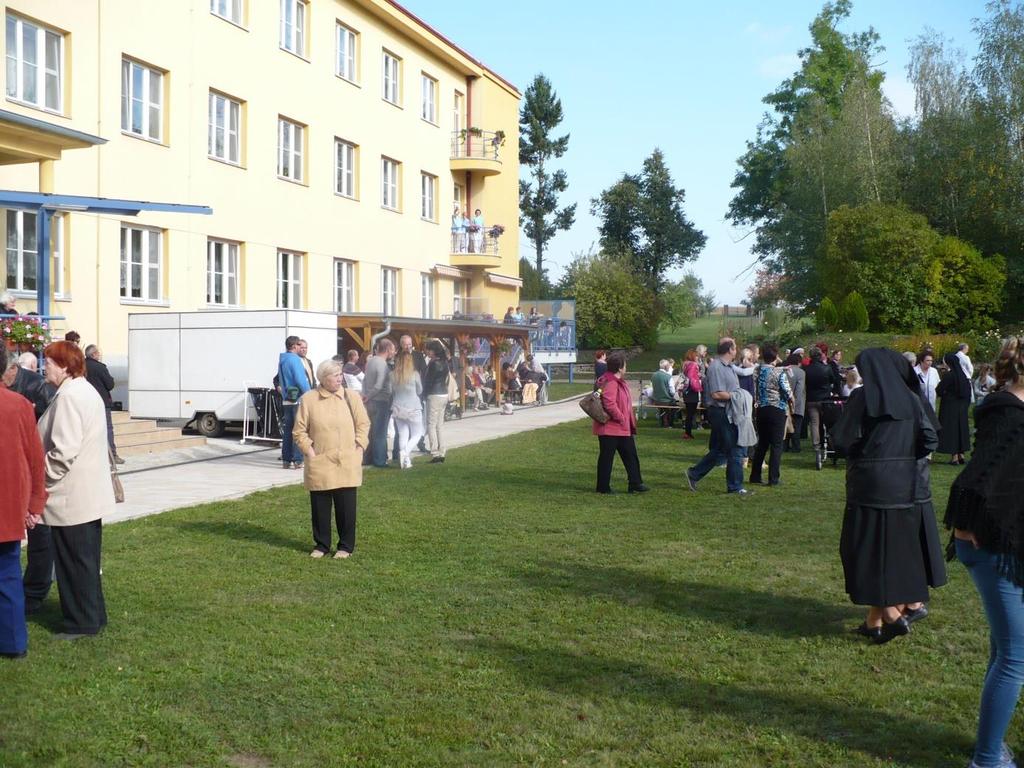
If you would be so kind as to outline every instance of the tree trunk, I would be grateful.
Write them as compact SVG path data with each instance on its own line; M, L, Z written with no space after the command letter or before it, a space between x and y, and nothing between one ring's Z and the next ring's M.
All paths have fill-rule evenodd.
M866 89L862 89L862 101L868 151L870 167L870 172L871 184L876 202L881 202L879 187L878 186L876 164L873 149L873 144L871 127L867 101L867 94Z

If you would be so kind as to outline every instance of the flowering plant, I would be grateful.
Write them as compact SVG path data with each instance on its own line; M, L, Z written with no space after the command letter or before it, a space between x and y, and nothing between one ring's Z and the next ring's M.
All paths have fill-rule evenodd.
M504 225L496 224L492 225L489 231L490 236L495 238L499 237L504 234L505 230Z
M36 348L42 347L50 342L50 335L48 325L39 318L32 316L5 316L0 318L0 331L5 343L14 344L26 344Z

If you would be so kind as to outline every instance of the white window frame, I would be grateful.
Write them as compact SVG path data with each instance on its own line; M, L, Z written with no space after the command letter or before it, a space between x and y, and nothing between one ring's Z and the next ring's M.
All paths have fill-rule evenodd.
M358 83L358 67L359 33L338 20L336 27L336 74L341 78L352 83Z
M383 315L388 316L396 316L397 310L398 290L397 286L398 280L398 269L387 267L381 267L381 310Z
M427 273L421 273L421 314L424 319L434 319L435 295L435 282L433 277Z
M358 146L342 139L335 138L335 190L336 194L353 199L357 199L357 188Z
M29 105L51 113L63 114L64 58L64 35L57 31L28 20L12 12L7 12L5 23L7 96L10 100ZM25 57L25 41L27 36L35 38L35 61L27 61ZM35 79L36 87L35 99L28 98L25 93L27 76L31 72ZM55 56L51 57L47 43L50 38L57 41ZM47 97L52 86L55 104L51 106ZM11 40L12 23L14 36L12 47Z
M141 303L162 304L166 302L163 295L164 279L163 230L121 224L120 241L120 265L121 275L120 296L122 303ZM136 286L133 279L133 269L134 263L130 249L136 233L139 234L140 250L138 263L141 284ZM151 295L150 282L155 273L156 280L156 295ZM139 296L131 295L137 287ZM154 246L156 252L154 264L153 254Z
M401 185L400 181L401 163L396 160L381 156L381 204L384 209L395 211L400 211L400 197Z
M464 96L462 92L455 89L453 103L453 133L458 134L463 127L463 116L462 112L464 100Z
M355 289L354 283L355 277L355 263L351 261L342 259L334 259L334 294L335 298L334 307L336 313L349 312L355 311L354 293Z
M276 307L282 309L302 309L303 253L284 250L278 250L277 258Z
M17 293L34 294L37 290L39 277L38 272L38 239L34 250L25 248L27 231L34 240L37 236L38 214L33 211L7 209L4 223L5 229L5 282L7 290ZM35 285L27 288L25 283L27 268L30 264L34 274ZM13 253L15 261L14 276L7 275L7 267ZM26 217L31 217L31 225L26 227ZM14 278L13 284L6 282L10 276Z
M236 307L241 306L240 295L240 246L237 242L209 237L207 257L207 306ZM221 270L216 270L216 257L219 250L221 258ZM221 295L221 301L216 300L218 287Z
M241 102L221 93L210 90L208 101L208 157L234 165L241 165L241 129L242 111ZM217 134L223 134L222 147L222 154L217 153ZM222 120L218 120L217 107L221 104L225 105L221 114Z
M464 315L468 314L467 300L469 296L468 287L468 281L461 279L457 279L453 281L453 314L460 313Z
M401 85L402 59L389 51L383 49L382 54L382 99L396 106L401 106Z
M210 10L211 14L223 19L238 26L244 26L244 0L210 0Z
M280 0L280 47L285 50L301 58L307 58L306 51L308 3L306 0Z
M283 117L278 117L278 158L277 167L278 177L300 183L304 182L304 170L303 166L304 154L305 126Z
M54 297L59 299L67 297L66 288L66 259L65 224L66 214L60 213L52 215L51 222L51 256L52 260L51 271L51 281Z
M160 143L163 141L164 103L164 73L127 57L123 57L121 70L122 94L121 129L125 134ZM136 131L133 120L133 108L136 103L141 104L141 124ZM137 88L135 73L141 74L141 88Z
M428 221L437 223L437 195L438 177L425 172L421 172L421 218Z
M421 118L425 121L437 126L437 103L438 81L425 72L421 74Z

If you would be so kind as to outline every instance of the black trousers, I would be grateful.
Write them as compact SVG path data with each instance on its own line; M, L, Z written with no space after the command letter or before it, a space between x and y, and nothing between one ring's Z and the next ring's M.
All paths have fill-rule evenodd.
M351 553L355 547L357 500L357 487L350 487L323 491L310 491L313 536L316 549L326 552L331 550L331 511L333 505L335 520L339 536L338 549Z
M757 409L756 418L757 422L758 442L754 455L751 460L751 468L750 483L761 483L762 467L766 454L770 451L768 480L771 485L779 482L783 442L785 435L786 412L774 406L763 406Z
M794 414L792 418L794 427L794 432L785 438L785 445L787 449L793 452L801 452L801 447L800 440L804 417L803 415Z
M599 453L597 471L597 492L606 492L611 490L610 483L615 453L619 454L626 471L630 488L638 487L643 484L635 441L633 436L598 436L599 444Z
M686 413L685 420L685 434L692 437L692 431L694 424L694 420L697 412L698 404L697 402L685 402Z
M23 586L26 604L29 611L34 611L47 596L52 585L54 570L54 559L51 530L48 525L38 524L27 532L27 563L23 579Z
M100 519L91 522L70 526L51 526L52 540L60 602L66 632L78 634L95 634L108 623L100 576L101 558L102 526Z

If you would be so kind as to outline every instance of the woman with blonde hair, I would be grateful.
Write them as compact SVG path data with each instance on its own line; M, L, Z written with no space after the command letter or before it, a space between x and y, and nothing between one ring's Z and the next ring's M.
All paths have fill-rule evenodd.
M990 629L990 654L982 690L976 740L971 768L1017 765L1004 741L1024 680L1024 551L1024 429L1024 338L1011 338L1005 343L995 365L996 390L975 409L975 446L970 460L951 486L945 519L946 526L953 529L956 557L966 567L980 597Z
M412 352L402 349L395 358L395 367L392 373L392 385L393 397L391 410L399 445L400 465L402 469L412 468L411 447L417 444L423 435L423 417L421 396L423 391L421 377L415 366Z
M355 549L357 490L362 482L362 466L363 454L369 443L370 421L360 396L343 387L342 365L334 360L326 360L319 365L317 371L318 387L305 393L299 400L293 433L294 444L304 455L304 486L310 493L313 538L316 545L310 557L322 558L331 550L331 510L333 505L339 538L335 559L348 558Z

